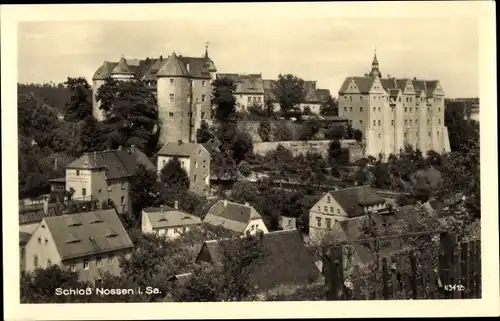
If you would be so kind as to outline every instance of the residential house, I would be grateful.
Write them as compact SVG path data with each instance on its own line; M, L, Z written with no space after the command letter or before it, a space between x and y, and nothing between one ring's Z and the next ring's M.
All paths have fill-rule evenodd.
M174 239L193 228L199 226L202 222L200 218L194 215L186 213L178 208L178 201L175 201L174 209L164 205L160 207L150 207L142 210L141 227L143 233L154 233L158 235L164 235L170 239Z
M338 221L348 220L359 216L363 216L369 213L382 213L388 210L385 199L378 195L376 190L367 185L359 186L326 192L321 198L309 211L309 237L312 242L320 242L324 236L333 226Z
M307 285L319 281L320 277L320 273L314 262L314 258L305 246L303 242L299 231L294 230L269 232L265 234L261 232L257 235L252 237L258 237L261 242L263 251L261 259L257 259L254 264L249 266L249 274L253 282L258 288L260 293L265 292L270 293L278 291L283 292L295 290L299 286ZM196 262L220 265L222 261L223 247L230 246L242 240L239 238L232 238L230 239L206 241L202 247L196 259Z
M62 268L77 272L81 281L94 282L102 277L103 273L108 272L116 276L120 275L119 257L123 256L128 257L132 249L133 245L115 210L110 209L67 215L45 217L40 223L25 246L25 271L32 271L38 268L46 268L52 265L60 265Z
M119 213L123 213L131 210L130 179L139 165L143 165L149 170L154 171L155 167L145 154L134 146L126 148L119 147L118 149L86 153L71 163L66 168L66 191L73 191L72 200L97 200L99 205L114 206Z
M305 93L304 101L299 103L298 107L303 114L306 109L309 109L312 114L319 115L321 110L321 105L323 102L325 91L324 89L317 89L317 81L304 81L304 85L303 89ZM265 100L271 102L274 107L274 111L279 111L280 107L279 103L274 91L277 81L265 79L263 82Z
M210 175L211 153L212 149L210 144L206 144L188 143L179 141L177 142L170 142L165 144L158 153L157 168L158 174L169 161L175 157L179 159L181 166L186 172L189 178L190 184L190 190L201 196L207 196L210 191Z
M215 226L221 226L226 229L233 231L242 235L246 235L247 233L254 234L259 230L268 233L268 230L262 219L261 215L251 206L247 203L243 204L234 203L226 200L221 200L212 206L205 217L203 222Z
M246 111L248 107L255 106L264 106L264 90L262 76L261 74L247 74L225 73L219 73L216 78L227 78L232 80L236 86L234 93L234 96L236 100L236 111Z
M25 247L29 240L30 240L31 234L29 233L23 232L19 232L19 248L20 270L22 274L25 270L26 261L25 260L26 255L25 252Z

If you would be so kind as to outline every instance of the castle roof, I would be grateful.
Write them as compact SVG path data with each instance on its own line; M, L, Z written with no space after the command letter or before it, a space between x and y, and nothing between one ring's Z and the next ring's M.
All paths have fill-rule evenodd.
M226 78L230 79L235 83L236 87L235 94L264 94L264 89L263 82L261 74L248 74L226 73L217 74L218 78Z
M416 92L420 93L424 92L427 97L431 97L439 81L437 80L408 79L394 78L379 78L380 82L385 90L391 95L396 92L392 90L404 90L408 81L410 81L415 89ZM371 88L376 77L364 76L366 77L347 77L344 81L339 91L339 94L344 94L349 87L350 83L354 81L358 88L361 94L365 94L369 92Z
M134 74L134 73L129 67L126 60L122 57L114 68L112 69L111 74Z
M184 63L179 59L175 53L174 51L167 59L166 61L157 72L157 77L163 77L161 76L168 77L174 76L177 77L187 77L189 74Z

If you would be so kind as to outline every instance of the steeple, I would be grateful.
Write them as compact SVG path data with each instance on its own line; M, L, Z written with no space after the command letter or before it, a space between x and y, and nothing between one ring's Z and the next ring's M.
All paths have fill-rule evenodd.
M372 68L369 74L370 77L381 77L381 73L379 69L379 65L376 53L376 49L375 47L374 53L374 57L372 63Z
M208 60L209 58L208 52L208 48L209 42L206 42L205 45L205 50L206 48L204 58Z
M215 75L215 72L217 72L217 70L213 61L209 56L208 53L208 45L211 43L207 42L205 44L205 52L204 57L203 57L207 65L208 70L214 77L212 77L214 80Z

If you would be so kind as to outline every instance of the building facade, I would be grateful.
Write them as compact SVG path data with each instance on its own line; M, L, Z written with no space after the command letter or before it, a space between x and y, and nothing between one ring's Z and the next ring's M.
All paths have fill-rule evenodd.
M224 73L220 73L216 76L219 78L227 78L232 80L236 86L236 88L234 92L234 96L236 100L236 110L240 112L247 111L248 108L254 106L264 106L264 90L262 76L261 74L246 74Z
M431 150L440 153L449 152L450 148L447 128L444 123L444 104L445 94L439 80L399 79L392 77L383 77L379 69L379 64L375 53L371 72L363 77L347 77L339 90L339 115L349 119L353 128L358 129L363 133L363 137L366 149L364 154L377 157L381 154L386 158L391 154L397 154L407 145L420 150L425 153Z
M122 81L143 80L155 94L157 99L159 117L162 127L166 129L160 132L160 143L181 141L188 142L196 140L196 131L200 126L202 120L211 120L211 105L210 101L211 89L211 81L215 79L217 70L206 49L204 57L185 57L173 53L165 59L161 56L157 59L148 58L144 60L121 58L118 63L105 61L93 76L93 114L98 120L102 120L106 117L99 108L100 104L97 98L99 88L110 78Z
M143 233L152 233L164 236L172 240L177 238L190 230L199 226L202 222L200 218L194 215L186 213L178 208L178 201L175 201L174 208L166 206L162 206L159 208L154 208L152 207L143 209L141 223L141 228Z
M169 161L175 157L177 157L182 167L186 172L190 181L190 190L201 196L207 196L210 191L210 172L211 148L209 144L186 143L181 141L166 143L157 154L158 156L157 170L159 174L162 169Z
M132 249L133 245L115 210L99 211L49 217L43 219L24 247L24 266L26 271L32 271L38 268L46 268L52 265L58 265L73 272L77 272L81 281L95 282L101 278L106 271L116 276L120 275L119 257L127 258Z
M325 93L330 91L326 89L317 89L317 81L304 81L304 87L303 89L305 94L304 101L299 103L297 107L301 113L305 113L307 109L307 111L311 114L319 115L321 111L321 107L324 102L322 99ZM281 109L274 91L277 81L273 80L267 79L263 80L264 92L265 100L271 102L275 111L280 111Z
M90 200L97 201L101 207L103 203L107 206L114 204L115 208L121 213L126 212L131 209L130 184L129 179L133 174L138 165L143 165L149 170L154 171L156 167L148 158L147 156L134 146L119 149L87 153L66 166L66 191L73 193L71 198L77 200Z

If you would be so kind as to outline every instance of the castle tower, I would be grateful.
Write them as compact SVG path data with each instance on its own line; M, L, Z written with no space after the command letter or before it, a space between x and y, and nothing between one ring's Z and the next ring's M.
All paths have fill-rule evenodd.
M112 69L111 73L111 77L117 80L122 81L129 81L133 79L134 77L134 73L130 68L127 63L124 57L122 56L120 60L116 66Z
M376 54L376 48L375 51L374 56L372 64L372 68L369 74L370 77L381 77L382 75L379 69L379 65Z
M158 113L159 119L161 123L160 142L162 143L182 141L187 142L190 140L191 86L189 73L184 64L174 52L167 59L157 72L157 91Z
M206 44L206 48L205 53L203 58L204 58L208 66L208 70L210 74L212 82L214 79L215 81L217 70L214 63L211 59L208 54L208 41Z
M99 121L104 120L104 113L99 109L100 105L99 101L97 101L97 94L100 87L105 83L107 78L111 76L111 71L112 67L110 62L105 61L101 67L97 70L92 78L93 83L92 86L92 99L93 109L92 113L95 118Z

